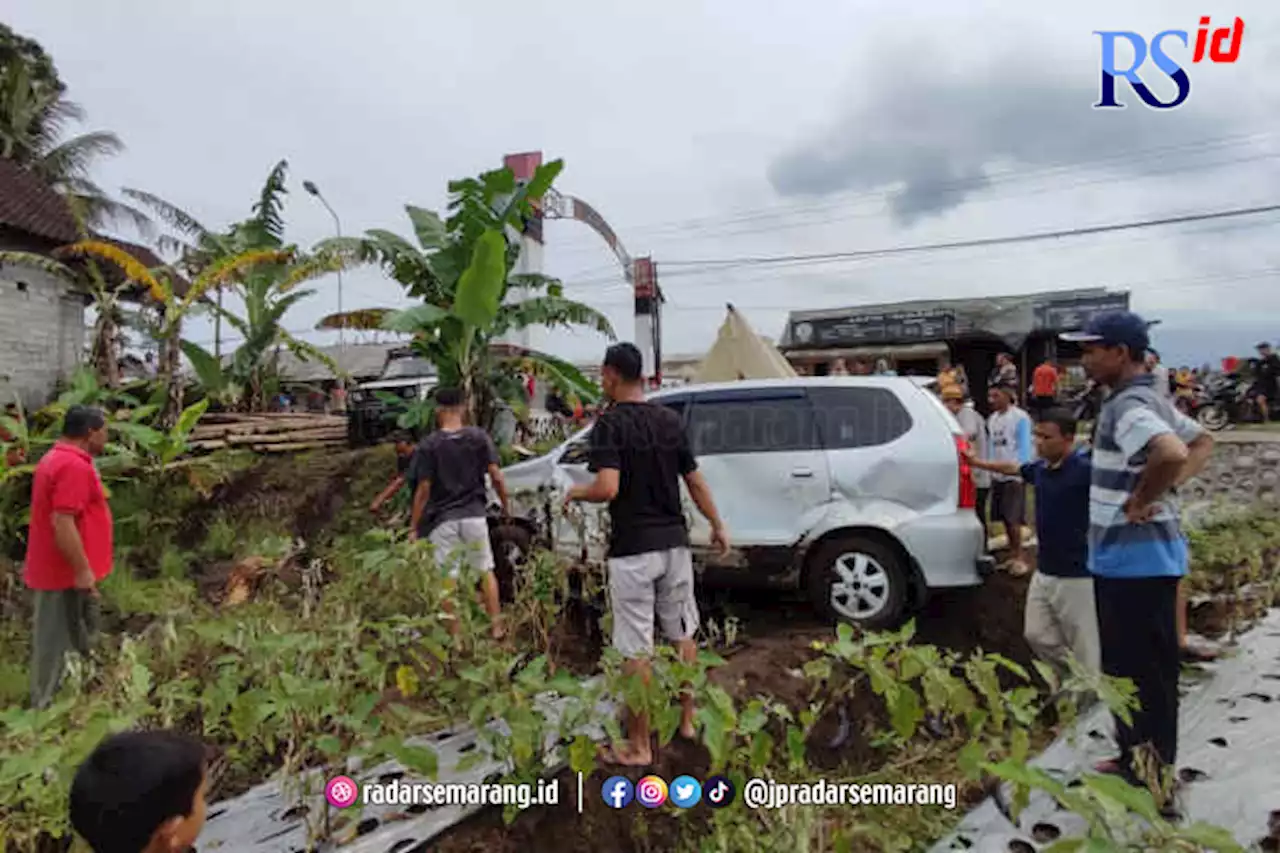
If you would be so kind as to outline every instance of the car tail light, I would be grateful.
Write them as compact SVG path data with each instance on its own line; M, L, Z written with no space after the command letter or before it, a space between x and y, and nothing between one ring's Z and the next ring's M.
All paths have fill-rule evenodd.
M977 509L977 492L969 457L970 446L965 436L957 435L955 441L959 467L959 488L958 509Z

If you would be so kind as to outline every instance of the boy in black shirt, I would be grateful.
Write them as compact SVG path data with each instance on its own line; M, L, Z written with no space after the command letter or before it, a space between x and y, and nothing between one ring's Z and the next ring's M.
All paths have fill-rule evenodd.
M96 853L179 853L190 849L204 826L206 810L206 758L204 745L175 732L167 731L124 732L106 738L76 771L70 794L70 823Z
M680 480L684 481L696 506L711 524L711 543L722 555L728 551L728 539L708 487L697 467L678 414L662 406L645 402L640 351L631 343L618 343L607 350L602 371L602 389L614 404L595 422L590 435L590 468L597 476L591 484L573 487L565 500L610 504L608 579L613 621L612 643L627 659L623 672L640 675L647 683L651 672L648 656L653 651L655 614L684 661L694 661L697 651L694 639L699 620L694 594L694 577L687 528L681 501ZM605 763L644 767L653 761L648 715L627 713L627 740L601 753ZM693 696L681 694L682 714L679 731L686 738L695 737Z
M435 394L439 429L423 440L414 453L407 479L414 485L411 538L430 540L442 562L456 560L458 551L482 577L483 604L491 620L491 636L501 640L506 634L499 621L500 599L488 529L486 475L491 479L500 501L503 516L509 515L509 503L497 449L488 433L477 427L464 425L465 399L459 389L439 388ZM450 580L457 579L458 572L456 562L449 572ZM446 612L453 614L453 603L447 599L444 603ZM450 621L450 629L456 633L459 625L455 619Z

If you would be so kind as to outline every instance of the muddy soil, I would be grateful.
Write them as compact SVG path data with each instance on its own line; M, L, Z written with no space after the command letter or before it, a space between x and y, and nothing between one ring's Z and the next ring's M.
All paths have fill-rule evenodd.
M702 779L709 770L709 758L702 745L676 740L658 754L654 766L641 770L603 767L584 780L584 814L576 810L576 775L561 774L561 794L569 799L557 807L531 810L506 827L498 810L483 811L439 838L416 849L448 853L540 851L568 852L673 850L681 836L709 821L709 812L698 808L680 815L668 808L649 813L639 808L613 810L597 795L607 778L621 774L633 779L650 772L668 779L685 773ZM801 597L772 590L736 590L731 593L705 592L702 607L704 623L737 620L735 643L715 650L727 659L711 677L740 703L764 694L798 710L810 704L812 685L802 676L803 665L814 657L813 641L831 638L832 631ZM1028 581L995 574L982 587L937 595L916 617L918 641L970 652L980 648L1025 663L1032 657L1022 638L1023 602ZM888 726L879 700L868 691L855 693L841 711L833 710L816 725L808 743L808 760L812 767L865 774L883 765L885 755L865 736L867 731Z

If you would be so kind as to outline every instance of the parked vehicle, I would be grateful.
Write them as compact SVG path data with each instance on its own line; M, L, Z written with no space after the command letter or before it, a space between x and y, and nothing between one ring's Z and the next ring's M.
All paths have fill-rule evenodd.
M731 570L802 587L826 615L872 628L896 624L932 590L976 585L992 565L975 510L976 498L963 431L938 399L909 378L856 376L750 381L674 388L656 392L650 399L680 413L700 468L711 487L734 547ZM586 465L588 427L546 456L508 467L504 473L515 507L530 519L546 519L555 497L571 484L590 481ZM562 516L548 537L559 549L596 551L603 544L598 529L578 530ZM703 568L716 564L709 549L710 529L684 495L694 554Z
M1208 430L1218 431L1235 424L1261 422L1261 418L1255 401L1258 394L1252 378L1241 373L1230 373L1211 378L1206 388L1203 399L1195 414L1197 421ZM1280 400L1268 399L1270 420L1280 420Z
M410 348L389 351L385 366L378 379L358 385L350 394L348 405L348 435L352 446L375 444L396 429L396 421L404 405L425 399L438 382L435 367L414 353Z
M1082 422L1095 422L1100 409L1103 396L1102 388L1092 380L1088 380L1085 385L1081 388L1066 401L1076 420Z

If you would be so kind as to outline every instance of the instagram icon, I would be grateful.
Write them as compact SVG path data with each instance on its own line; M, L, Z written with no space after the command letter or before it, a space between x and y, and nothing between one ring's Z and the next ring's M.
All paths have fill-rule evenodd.
M635 799L647 808L656 808L665 803L668 793L668 788L666 783L660 776L652 775L644 777L637 782L635 788Z

